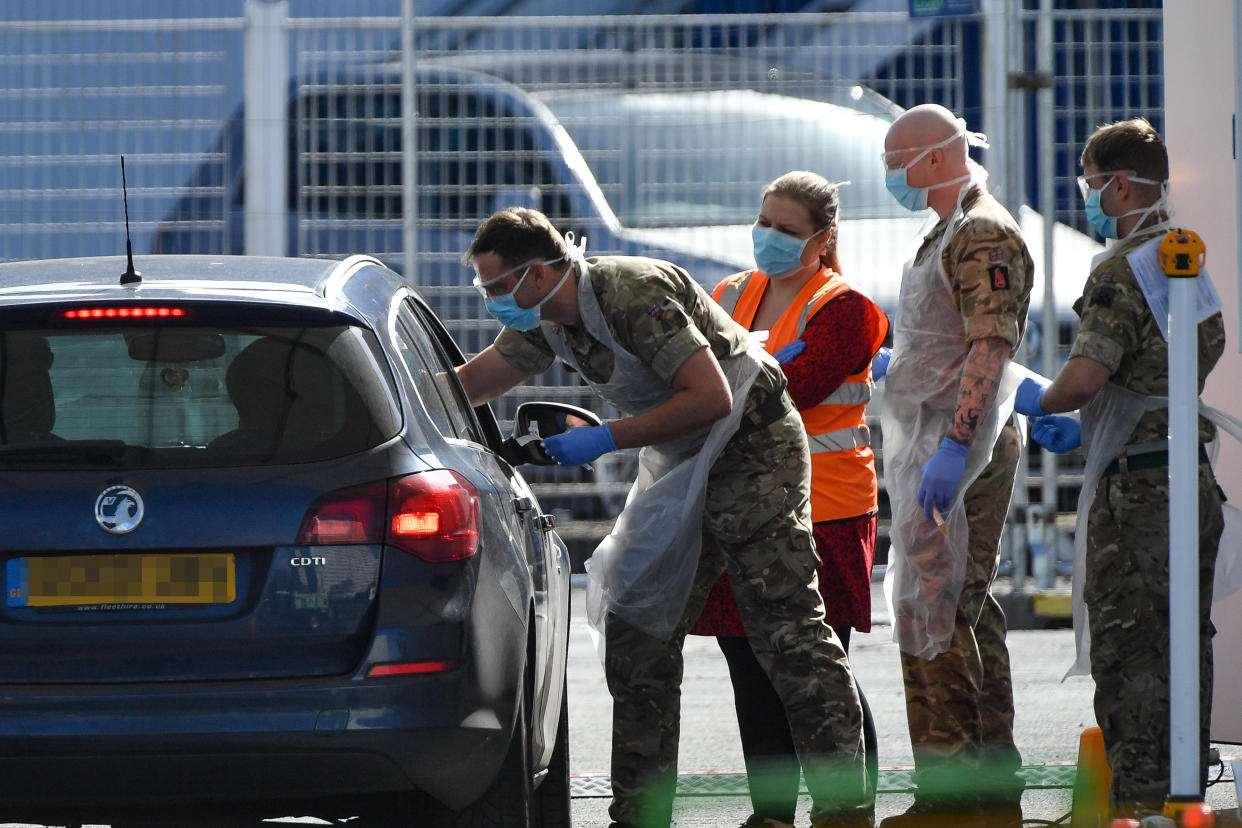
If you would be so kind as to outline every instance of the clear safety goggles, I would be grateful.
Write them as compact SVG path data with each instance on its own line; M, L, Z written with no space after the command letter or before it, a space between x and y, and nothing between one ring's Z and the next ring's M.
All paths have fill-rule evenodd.
M491 279L484 281L476 265L474 267L475 275L472 281L473 287L485 298L498 298L510 295L516 291L524 279L527 271L536 263L550 264L537 259L533 259L510 269ZM510 290L500 293L493 291L489 287L520 271L521 276Z
M1082 175L1077 176L1076 180L1081 197L1085 199L1090 189L1104 189L1118 175L1125 175L1129 181L1146 184L1157 185L1165 183L1137 176L1133 170L1113 170L1098 172L1090 176ZM1099 188L1091 188L1089 179L1100 179L1105 179Z

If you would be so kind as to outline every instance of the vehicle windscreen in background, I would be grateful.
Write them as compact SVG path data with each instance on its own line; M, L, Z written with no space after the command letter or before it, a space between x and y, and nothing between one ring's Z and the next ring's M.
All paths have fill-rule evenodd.
M622 224L628 227L678 227L754 223L763 186L790 170L810 170L836 182L851 181L840 190L841 220L909 217L886 191L881 156L885 134L892 119L837 104L745 90L662 93L550 92L539 95L573 138Z
M304 327L294 324L232 326L152 320L111 324L92 320L89 325L6 331L0 335L0 467L198 467L303 463L348 455L374 447L395 435L401 426L389 372L370 331L346 325Z

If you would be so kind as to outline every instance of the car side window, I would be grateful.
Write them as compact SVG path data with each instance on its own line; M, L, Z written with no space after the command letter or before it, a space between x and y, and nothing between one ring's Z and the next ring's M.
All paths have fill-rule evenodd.
M481 443L481 437L472 413L462 395L450 364L408 304L399 310L396 333L400 355L409 372L419 396L437 428L443 434Z

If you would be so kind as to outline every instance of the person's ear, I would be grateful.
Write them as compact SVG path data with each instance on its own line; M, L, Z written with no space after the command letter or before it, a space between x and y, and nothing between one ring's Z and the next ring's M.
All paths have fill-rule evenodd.
M1119 200L1126 201L1130 196L1133 189L1133 185L1130 181L1127 174L1123 172L1115 175L1113 181L1116 186Z
M818 254L816 258L822 261L826 255L831 244L835 233L835 229L830 228L820 234L817 248Z

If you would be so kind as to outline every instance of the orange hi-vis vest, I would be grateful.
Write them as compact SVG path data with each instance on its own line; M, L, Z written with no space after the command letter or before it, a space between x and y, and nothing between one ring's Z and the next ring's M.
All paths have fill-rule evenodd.
M866 406L871 397L871 368L869 359L863 370L847 376L843 383L821 402L800 412L808 437L812 461L811 505L813 522L820 522L864 515L878 509L878 494L874 456L865 419ZM769 332L764 348L772 354L802 335L808 320L824 305L853 288L839 275L825 267L806 283ZM769 280L761 271L753 270L736 274L720 282L713 291L713 297L743 327L750 328ZM879 349L888 333L888 317L868 298L866 305L875 322L875 340L868 345L871 354Z

